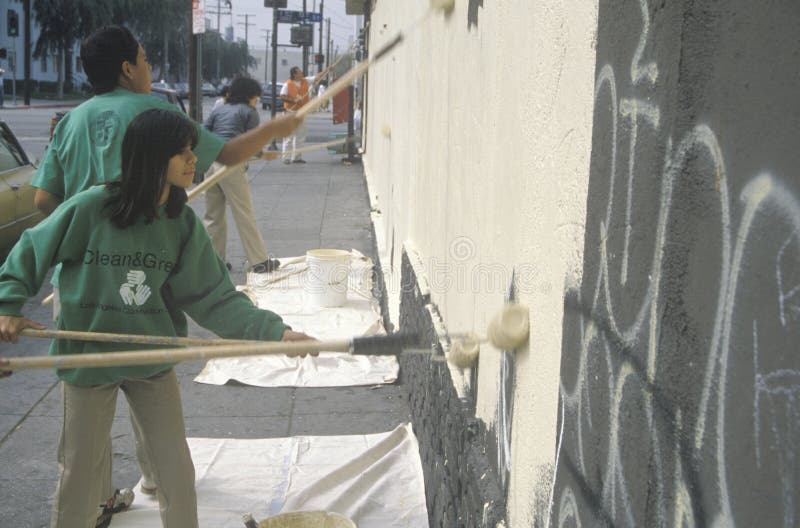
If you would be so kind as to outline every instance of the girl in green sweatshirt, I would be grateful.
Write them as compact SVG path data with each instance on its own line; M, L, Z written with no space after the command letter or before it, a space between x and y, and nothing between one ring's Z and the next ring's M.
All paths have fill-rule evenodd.
M221 337L272 341L310 339L306 335L291 331L276 314L256 308L244 294L236 291L223 262L217 256L201 222L186 204L186 188L192 184L196 158L192 151L197 141L197 129L178 113L161 109L144 111L131 122L123 139L121 180L91 188L70 198L42 223L25 232L0 269L0 341L16 342L21 329L44 327L21 316L22 304L39 290L50 267L62 263L60 329L174 336L187 336L187 315ZM101 462L112 423L118 389L125 393L133 417L142 428L144 447L153 466L164 527L190 528L197 526L194 471L186 441L178 383L171 364L116 367L63 369L56 372L63 382L64 420L58 456L60 473L53 511L53 526L75 527L94 526L100 489L93 489L101 480L94 472ZM138 345L53 340L51 355L74 354L144 348ZM76 501L74 490L88 488Z

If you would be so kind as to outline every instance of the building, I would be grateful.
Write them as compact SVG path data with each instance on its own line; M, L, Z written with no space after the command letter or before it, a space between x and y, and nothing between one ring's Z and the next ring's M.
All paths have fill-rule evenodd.
M24 28L23 23L24 17L22 4L18 2L2 1L0 5L0 48L6 49L6 59L0 59L0 66L6 70L5 79L6 91L10 93L12 89L11 85L14 79L20 80L24 79L24 41L23 36ZM48 54L38 58L31 57L31 78L35 89L45 83L57 84L59 77L64 71L64 57L53 54ZM72 55L72 66L73 84L77 87L83 86L86 82L86 77L82 69L79 55L80 43L76 40ZM18 36L9 36L9 17L16 16L18 23ZM31 43L33 47L39 36L39 28L32 15L31 24Z

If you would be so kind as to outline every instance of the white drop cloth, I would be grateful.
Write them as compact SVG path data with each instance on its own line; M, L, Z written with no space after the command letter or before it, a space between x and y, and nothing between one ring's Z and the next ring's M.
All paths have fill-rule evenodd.
M248 274L247 285L241 289L260 307L268 309L278 314L295 330L307 333L320 340L340 340L355 337L385 334L377 300L372 295L372 260L352 249L347 301L344 306L333 308L310 307L305 295L306 285L304 257L284 258L280 270L269 274ZM399 366L395 356L354 356L346 353L324 352L319 357L293 358L277 355L210 360L194 381L222 386L232 379L244 384L265 387L291 386L308 387L352 386L391 383L398 378Z
M188 438L196 470L199 522L202 527L227 528L242 528L242 514L251 513L257 521L282 512L316 510L335 511L353 520L359 528L428 528L423 477L417 441L408 423L390 432L367 435L337 436L315 436L269 439L224 439ZM112 528L150 528L160 525L157 499L141 493L139 485L135 489L136 499L130 510L114 516L111 524Z

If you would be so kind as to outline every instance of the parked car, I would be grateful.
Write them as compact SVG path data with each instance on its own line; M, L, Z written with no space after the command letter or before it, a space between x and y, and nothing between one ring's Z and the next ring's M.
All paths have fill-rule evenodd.
M189 92L189 84L185 82L176 82L174 88L178 94L179 98L188 98Z
M212 96L210 97L216 96L217 92L217 91L214 85L208 82L204 82L203 81L201 90L203 95L206 96Z
M272 83L267 83L262 85L262 94L260 98L261 105L263 110L271 110L272 100ZM285 83L276 83L276 112L284 111L283 103L280 98L280 93Z
M11 130L5 122L0 121L0 261L3 261L24 230L36 224L44 218L35 206L34 202L35 188L29 184L36 170Z
M152 82L151 85L151 89L154 88L174 89L172 85L166 82Z
M151 85L151 96L152 96L164 99L173 104L177 106L186 114L186 110L183 102L179 96L177 91L172 89L164 88L156 86L156 82Z

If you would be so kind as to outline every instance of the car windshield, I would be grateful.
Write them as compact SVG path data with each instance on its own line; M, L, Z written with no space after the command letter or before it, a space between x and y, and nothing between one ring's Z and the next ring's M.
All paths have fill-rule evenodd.
M20 149L14 140L9 130L4 126L0 126L0 172L4 172L8 170L15 169L28 163L25 155Z

